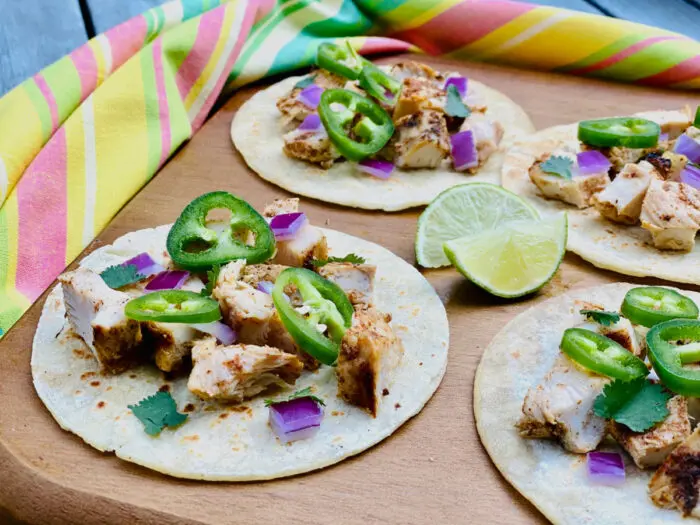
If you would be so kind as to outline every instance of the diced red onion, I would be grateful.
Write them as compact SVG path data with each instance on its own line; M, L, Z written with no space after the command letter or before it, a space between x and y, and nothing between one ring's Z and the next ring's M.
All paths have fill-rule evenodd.
M329 106L332 111L337 113L340 112L344 112L347 108L346 106L338 102L332 102Z
M164 271L155 276L146 286L146 290L154 291L156 290L179 289L182 287L189 277L190 273L188 271L178 270L173 271Z
M468 80L466 77L458 76L448 78L444 85L444 89L447 90L450 85L454 85L457 89L460 95L463 99L466 96L468 88Z
M360 161L357 166L360 171L381 179L388 179L391 175L394 169L394 165L391 162L379 160L365 159L367 160Z
M577 158L578 170L577 174L582 175L588 175L598 173L607 173L612 165L610 161L599 151L595 150L589 150L577 154Z
M457 171L461 171L478 166L478 155L474 138L474 134L470 129L451 136L451 151L454 167Z
M659 137L659 142L664 142L669 140L669 133L661 133Z
M609 452L590 452L587 456L587 464L588 476L591 481L597 484L608 485L621 485L625 480L625 472L624 463L622 457L619 453Z
M122 266L135 265L137 270L137 273L145 277L148 277L162 272L166 269L161 265L155 262L148 253L144 252L122 263Z
M197 330L214 336L222 345L232 345L237 339L237 335L235 331L223 322L219 321L208 323L199 323L189 325Z
M310 397L301 397L292 400L273 404L269 407L269 420L271 427L275 433L283 443L311 437L319 431L323 415L323 410L319 403Z
M700 163L700 143L685 133L680 135L675 144L674 151L675 153L686 156L692 163Z
M323 93L324 89L317 85L311 84L303 89L297 96L298 100L308 107L312 109L316 109L320 101L321 94Z
M322 124L319 115L315 113L312 113L305 118L301 124L297 129L305 131L314 131L318 130L322 128Z
M696 189L700 189L700 168L696 166L688 164L685 168L680 175L680 182L690 185Z
M265 281L260 281L257 286L258 290L267 294L272 294L272 291L274 287L274 283L267 281L263 280Z
M295 238L299 231L307 222L306 216L303 212L297 213L281 214L272 218L270 225L277 241L289 240Z

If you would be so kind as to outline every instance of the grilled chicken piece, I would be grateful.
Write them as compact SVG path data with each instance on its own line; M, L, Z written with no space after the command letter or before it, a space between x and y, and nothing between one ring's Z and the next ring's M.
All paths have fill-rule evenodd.
M396 130L392 144L394 162L398 167L407 168L436 168L450 155L450 144L448 131L443 114L437 111L422 111L401 118L396 123Z
M671 452L691 435L691 427L686 399L681 396L676 396L667 401L667 407L670 413L665 420L643 433L632 432L628 427L619 423L611 422L609 429L611 435L628 453L640 469L649 468L658 466L663 463Z
M700 517L699 499L700 495L700 425L688 438L670 454L651 479L649 486L651 500L659 507L678 510L685 516Z
M634 326L629 320L621 316L618 322L607 325L596 322L587 316L581 314L581 321L575 327L586 329L598 333L615 341L630 352L641 359L645 358L645 346L641 344ZM597 310L602 311L605 309L601 305L575 300L575 308L577 311L584 310Z
M657 150L645 155L640 162L645 161L652 164L663 180L680 181L680 174L685 168L688 162L688 157L670 151L663 151Z
M276 310L271 296L254 288L241 280L244 269L244 263L235 261L228 264L221 269L215 286L211 295L219 302L225 322L235 330L241 343L257 345L269 345L291 354L297 355L308 369L316 369L319 365L315 359L299 349L291 336L286 330Z
M283 136L284 142L283 150L289 157L298 159L319 165L325 169L330 168L335 160L341 156L330 140L324 128L322 127L317 130L303 130L295 129L290 131Z
M685 134L686 134L691 138L695 140L700 140L700 129L693 125L691 125L685 130Z
M443 88L445 80L445 76L439 73L427 65L413 61L406 61L394 64L389 71L390 75L400 82L410 78L417 79L424 79L430 81L436 87Z
M542 171L541 164L553 156L569 158L575 167L576 153L566 149L561 149L549 154L541 155L529 170L529 176L532 181L546 198L555 199L571 204L583 209L590 206L593 196L610 184L610 179L607 173L574 176L570 179Z
M558 439L566 449L575 453L585 453L595 450L606 434L606 420L593 414L593 405L596 398L611 380L583 369L570 360L561 352L551 370L539 385L529 389L522 406L523 415L516 426L523 438Z
M270 262L278 265L300 267L307 265L313 259L328 259L328 250L326 238L322 231L307 222L298 232L295 238L287 241L277 241L277 251L274 257ZM299 198L291 199L275 200L272 204L265 207L264 216L269 219L281 214L298 212Z
M351 303L355 305L371 306L376 269L375 265L344 263L329 263L315 269L318 274L336 284L346 293Z
M612 182L592 199L593 205L602 216L612 221L627 224L636 224L639 219L645 195L652 179L661 177L653 165L646 161L642 161L637 164L627 164Z
M419 78L407 78L404 79L402 88L394 108L393 118L394 122L398 124L401 118L410 115L423 111L436 111L443 114L446 102L446 92L440 87L435 86L430 80Z
M254 287L255 287L261 282L266 281L271 283L275 283L277 278L281 272L287 268L287 266L275 264L256 264L254 265L247 265L241 270L240 280Z
M297 121L301 121L309 115L315 112L315 108L310 108L298 99L298 95L302 90L302 88L293 88L290 93L280 98L277 102L277 107L282 114L285 120L289 123ZM345 78L322 69L313 72L315 84L325 89L338 88L342 88L346 82Z
M263 392L272 386L282 386L293 385L301 373L303 366L297 357L272 347L240 344L228 346L217 345L215 338L207 338L195 344L192 350L193 368L188 381L188 389L203 400L213 399L226 401L239 402Z
M687 184L653 179L642 204L641 219L642 227L651 233L653 241L655 247L661 249L688 251L693 249L695 241L695 236L700 226L700 192Z
M276 199L270 204L266 205L263 212L263 216L269 219L282 214L297 213L299 210L299 198L288 198L286 199Z
M686 106L683 110L667 111L656 114L654 120L660 125L662 134L668 134L670 140L675 139L685 132L691 126L693 118L691 110L689 106Z
M62 287L67 319L73 330L86 344L104 371L115 374L123 372L142 358L143 349L141 345L143 336L139 322L126 318L124 312L125 305L131 298L128 294L109 288L99 274L85 268L79 268L58 277Z
M192 348L196 341L204 337L202 333L197 331L191 325L176 323L142 322L145 346L154 350L155 363L158 368L165 372L171 372L180 369L190 355Z
M496 152L503 137L504 130L501 124L488 118L484 113L476 112L472 112L470 116L466 118L459 131L465 131L472 130L475 142L480 166L484 164L492 154ZM474 171L478 168L473 168L468 171Z
M392 372L400 363L404 350L401 340L394 333L390 325L391 315L382 313L373 308L359 308L354 314L351 328L347 330L343 338L336 368L339 396L349 403L367 410L374 418L378 412L382 396L387 394L393 378Z

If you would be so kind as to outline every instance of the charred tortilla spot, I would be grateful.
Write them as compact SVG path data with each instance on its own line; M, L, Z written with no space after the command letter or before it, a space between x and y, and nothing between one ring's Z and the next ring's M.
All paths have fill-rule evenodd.
M101 409L102 408L107 404L103 401L101 401L97 403L97 408Z
M90 384L91 386L96 387L100 386L100 381L98 381L94 380L96 381L91 381Z
M389 395L390 392L389 391L387 388L384 388L382 392L382 395L385 396Z
M191 403L189 403L184 407L183 412L187 413L192 412L195 410L195 406Z
M96 376L96 373L94 372L84 372L80 377L80 379L84 381L92 377Z
M170 392L170 385L168 384L164 384L157 390L160 392Z
M219 415L219 419L225 419L230 415L227 413L223 413Z

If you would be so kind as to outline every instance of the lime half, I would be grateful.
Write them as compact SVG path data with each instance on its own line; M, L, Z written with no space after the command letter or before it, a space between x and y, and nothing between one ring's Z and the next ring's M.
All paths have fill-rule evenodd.
M567 214L562 213L539 220L522 221L506 224L497 229L459 238L445 243L444 248L446 255L455 267L466 277L477 285L494 295L507 298L519 297L536 291L549 281L558 269L566 249L567 235Z
M522 198L494 184L475 182L455 186L439 194L422 213L419 219L415 246L417 262L422 266L431 268L450 265L443 249L443 243L468 235L472 235L498 228L503 224L513 221L539 219L539 213Z

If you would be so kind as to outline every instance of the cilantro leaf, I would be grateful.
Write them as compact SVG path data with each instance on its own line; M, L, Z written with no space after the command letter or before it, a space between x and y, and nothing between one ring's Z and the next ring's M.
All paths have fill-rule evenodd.
M568 179L572 179L572 171L573 161L567 157L559 156L552 156L545 161L541 163L540 167L542 171L548 174L556 175Z
M304 77L294 85L294 88L304 88L314 83L315 77L316 76L308 76Z
M212 267L212 269L206 272L207 276L207 282L204 288L200 292L200 296L207 297L211 296L214 287L218 278L222 266L217 264Z
M131 264L127 265L117 265L111 266L104 270L100 275L104 281L110 288L117 289L144 279L143 275L139 274L136 265Z
M619 322L621 316L618 313L609 311L593 310L583 309L579 312L590 320L595 322L603 326L609 326L618 322Z
M648 382L644 377L630 382L616 380L605 386L603 391L596 399L594 405L594 413L600 417L611 419L626 426L634 432L644 432L665 419L669 414L666 404L673 395L665 391L661 385Z
M352 253L342 257L330 257L326 259L320 259L322 260L315 259L311 261L312 266L316 267L320 267L324 266L329 263L340 262L346 262L354 264L364 264L366 261L366 259L353 253Z
M128 407L134 414L144 425L145 432L152 436L158 436L165 426L172 428L181 425L188 418L188 414L183 414L178 412L176 403L169 392L160 391L149 397L144 398L136 405L128 405Z
M266 399L264 402L266 407L279 403L286 402L299 398L305 397L309 397L321 405L325 407L325 402L320 398L314 395L313 395L311 387L307 387L292 394L287 398L282 400L278 400Z
M466 118L471 114L471 110L465 105L456 86L450 84L447 88L447 100L445 110L446 114L453 117L457 117Z

